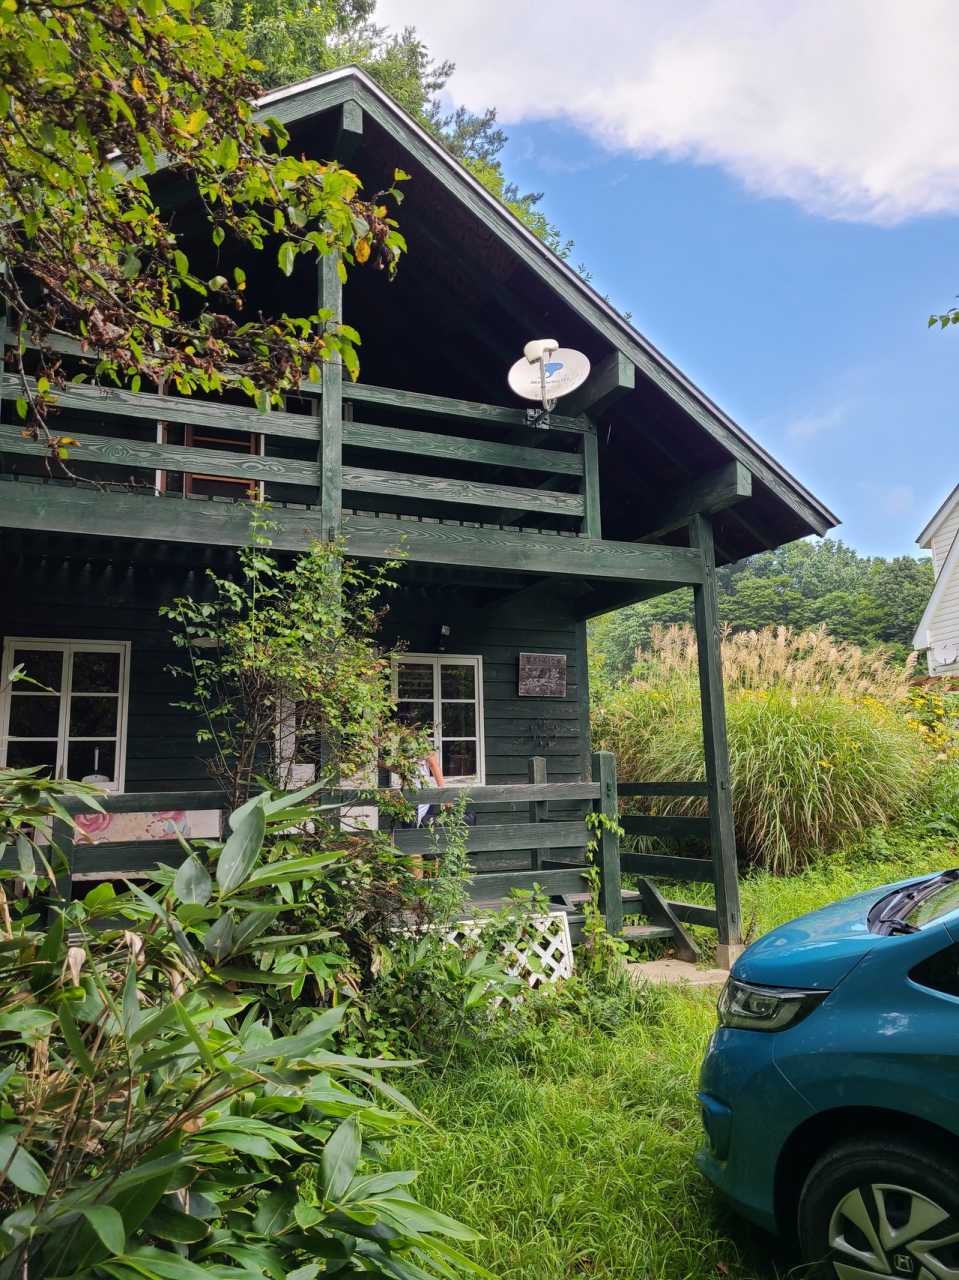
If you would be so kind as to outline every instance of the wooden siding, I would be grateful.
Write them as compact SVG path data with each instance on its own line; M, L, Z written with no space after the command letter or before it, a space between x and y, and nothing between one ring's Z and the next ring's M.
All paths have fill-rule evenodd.
M210 787L203 749L196 741L197 719L171 704L189 695L188 681L176 679L167 668L182 660L157 609L178 595L204 591L204 570L142 561L88 559L58 541L64 551L39 557L18 553L5 555L0 588L4 602L3 634L26 637L131 641L131 667L126 787L129 792ZM479 608L468 589L412 584L390 594L382 639L415 652L436 652L440 625L447 622L453 630L445 651L483 657L486 775L489 784L527 783L530 757L546 757L549 783L578 782L588 774L589 732L585 682L585 624L573 621L563 599L522 594L493 607ZM519 651L562 653L567 659L567 689L565 698L520 698L516 689ZM480 815L480 822L509 821L509 807ZM526 821L526 804L514 819ZM582 816L573 801L569 816Z
M60 639L121 640L131 641L131 657L126 779L126 791L150 791L189 788L209 789L210 780L196 736L197 719L170 704L190 694L187 680L176 680L167 668L181 659L164 621L158 615L159 606L186 592L202 590L203 573L139 563L124 563L49 555L39 558L28 556L6 558L0 588L4 602L2 635Z
M583 779L588 749L588 720L580 704L581 682L586 676L580 657L582 623L574 623L563 600L548 596L530 599L527 593L485 609L471 607L465 592L437 587L410 586L390 596L390 607L384 625L384 639L389 643L401 642L410 652L436 653L442 623L452 628L443 653L482 656L483 664L486 779L490 785L527 783L529 758L539 756L546 758L549 783L574 782ZM564 654L567 664L567 687L564 699L518 697L518 656L520 651Z

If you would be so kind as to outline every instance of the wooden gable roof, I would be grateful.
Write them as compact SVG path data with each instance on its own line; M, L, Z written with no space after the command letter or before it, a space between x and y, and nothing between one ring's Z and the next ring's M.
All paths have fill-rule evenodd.
M506 372L531 337L551 336L588 354L600 387L589 411L598 423L603 535L611 539L687 545L686 528L668 528L670 508L719 473L745 477L750 496L714 514L717 558L721 564L834 527L838 519L628 323L606 300L531 232L360 69L345 67L264 95L261 114L280 118L291 133L290 150L323 159L335 157L357 172L368 195L391 185L397 167L411 174L397 218L410 250L392 284L375 272L353 269L344 293L344 319L362 332L362 382L507 406L518 404L506 385ZM577 411L574 395L557 406L563 414ZM282 310L303 309L278 293Z

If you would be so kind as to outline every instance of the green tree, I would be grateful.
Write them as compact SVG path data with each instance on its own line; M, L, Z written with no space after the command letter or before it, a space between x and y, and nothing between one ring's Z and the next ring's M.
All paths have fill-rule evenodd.
M476 114L460 108L444 115L438 97L456 68L451 61L435 61L411 25L396 33L374 22L376 0L203 0L203 8L213 28L239 41L249 55L263 64L260 80L267 89L288 84L350 63L361 67L426 128L535 234L565 259L573 247L538 207L543 192L521 192L516 184L507 180L500 157L508 138L498 126L495 107Z
M718 569L720 618L736 632L783 624L798 630L824 623L833 637L865 648L884 646L903 660L911 650L912 638L932 590L934 577L931 559L902 556L891 560L862 556L838 539L801 540ZM652 625L692 622L692 600L689 591L679 591L625 608L590 625L594 660L610 677L625 674L631 668L636 647L648 645Z
M243 50L201 22L194 0L134 0L121 8L104 0L54 0L42 6L7 0L0 8L0 259L0 296L25 338L18 355L23 391L17 407L37 439L44 431L55 457L64 451L45 425L55 386L63 377L49 337L80 335L98 355L97 373L139 387L142 377L182 389L220 390L231 383L256 396L263 408L336 351L354 372L356 333L325 315L244 318L245 273L201 279L193 272L165 209L154 199L149 177L162 163L196 185L214 247L231 240L258 250L270 243L281 271L289 276L299 256L337 254L343 262L368 261L392 271L404 244L395 227L373 203L361 200L357 178L345 170L285 154L286 133L280 122L253 119L257 67ZM35 384L28 382L22 351L28 334L41 346Z

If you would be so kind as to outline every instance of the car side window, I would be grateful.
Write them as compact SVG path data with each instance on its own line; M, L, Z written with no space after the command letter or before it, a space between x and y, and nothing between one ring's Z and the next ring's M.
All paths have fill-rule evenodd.
M909 978L919 985L954 996L959 997L959 943L954 943L922 961L910 971Z

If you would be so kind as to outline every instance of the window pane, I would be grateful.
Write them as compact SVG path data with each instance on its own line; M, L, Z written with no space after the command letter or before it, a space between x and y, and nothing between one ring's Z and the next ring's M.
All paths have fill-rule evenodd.
M442 732L444 736L473 736L476 732L476 712L475 703L442 703Z
M115 693L119 691L120 668L120 653L76 651L73 657L72 692L107 693Z
M106 740L98 742L74 742L69 744L67 764L67 774L70 779L78 781L85 777L97 775L104 776L111 781L115 780L116 745L114 741Z
M11 737L29 737L36 738L55 737L59 734L60 700L59 695L30 694L14 694L10 698L10 710L9 733Z
M446 777L471 777L477 774L477 753L475 741L444 741L442 747L442 764L443 772Z
M441 698L475 699L475 668L472 664L466 665L444 663L441 667Z
M57 650L42 650L14 649L13 666L23 665L25 669L24 674L50 689L58 691L61 689L63 653Z
M56 767L57 753L57 741L38 742L9 742L7 746L7 766L16 769L44 766L52 774Z
M916 983L953 996L959 996L959 944L954 944L922 961L908 973L909 978Z
M402 699L433 699L433 669L432 664L401 663L398 666L398 697Z
M428 702L414 702L410 701L397 703L397 717L400 723L407 727L418 727L432 729L434 724L433 705L432 701Z
M117 716L119 700L115 697L75 696L71 698L69 733L71 737L87 737L113 735L117 730Z

